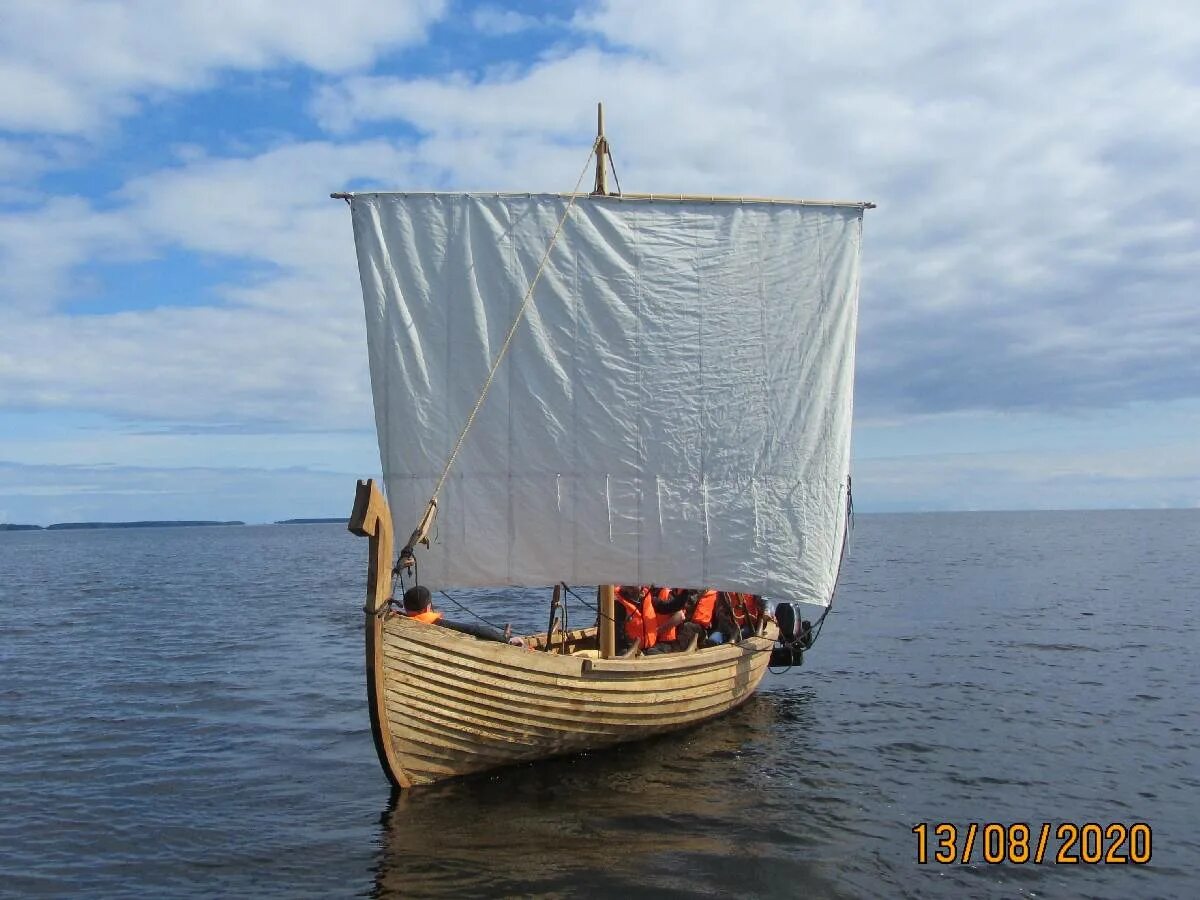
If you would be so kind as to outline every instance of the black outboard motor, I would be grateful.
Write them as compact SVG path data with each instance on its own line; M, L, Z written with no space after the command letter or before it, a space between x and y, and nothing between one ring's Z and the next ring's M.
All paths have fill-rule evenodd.
M774 617L779 630L778 642L772 651L770 662L772 666L785 666L801 665L803 661L803 654L812 644L813 630L810 622L801 618L800 611L796 605L788 602L779 602L774 609Z

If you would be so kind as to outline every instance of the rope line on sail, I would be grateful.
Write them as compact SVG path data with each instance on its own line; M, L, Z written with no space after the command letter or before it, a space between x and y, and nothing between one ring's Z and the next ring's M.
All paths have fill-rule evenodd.
M489 391L495 375L516 333L557 240L579 194L579 189L602 137L598 136L592 146L564 211L549 242L512 323L492 365L478 397L461 431L432 493L429 505L434 506L448 477L450 470Z

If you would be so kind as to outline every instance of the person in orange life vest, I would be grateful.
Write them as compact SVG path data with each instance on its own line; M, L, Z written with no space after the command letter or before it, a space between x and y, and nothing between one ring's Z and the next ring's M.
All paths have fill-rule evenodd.
M627 636L632 629L630 623L633 614L636 610L636 599L631 593L631 587L614 584L614 618L618 649L622 651L628 647L633 640Z
M698 591L683 589L670 589L651 586L650 591L650 604L654 612L657 631L655 644L647 649L648 653L689 651L695 649L704 634L704 630L700 625L687 621L687 608L689 603L694 604Z
M676 652L686 652L696 649L703 641L705 629L689 619L696 604L699 592L694 589L676 588L671 591L669 600L659 605L665 612L669 609L670 613L666 620L675 639L670 646L661 649Z
M432 610L432 597L430 592L426 587L418 585L407 590L403 597L404 616L429 624L438 622L442 617L441 613Z
M658 637L660 641L674 641L677 637L676 628L686 620L685 608L687 601L686 592L652 585L650 589L651 599L658 621Z
M710 589L704 589L695 592L695 603L689 606L688 620L699 625L707 631L711 627L718 597L718 592Z
M656 645L658 633L657 620L649 590L645 586L614 585L614 598L617 604L619 633L623 635L625 645L631 647L636 643L643 651Z
M759 614L759 598L747 593L729 592L719 592L710 632L718 632L723 640L737 641L756 632L760 621Z
M671 620L678 623L676 630L676 637L673 649L680 651L688 651L702 645L710 629L716 604L717 595L715 591L691 589L676 589L674 598L680 607Z
M663 642L669 642L675 640L675 626L682 621L682 601L672 601L670 589L653 586L614 586L614 598L617 602L619 632L623 637L623 645L628 649L636 642L639 649L648 650Z

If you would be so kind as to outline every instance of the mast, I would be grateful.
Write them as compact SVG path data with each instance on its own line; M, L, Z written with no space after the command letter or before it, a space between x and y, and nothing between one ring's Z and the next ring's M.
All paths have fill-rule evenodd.
M604 659L613 658L616 654L615 609L614 586L610 584L599 585L599 628L598 637L600 658Z
M613 658L616 654L615 611L614 589L612 584L601 584L599 588L599 608L598 639L599 655L601 659ZM607 180L608 146L604 131L604 115L602 102L597 102L597 136L595 144L596 169L593 196L608 196Z
M607 181L607 172L609 152L607 140L604 135L604 122L603 103L597 103L597 135L595 147L596 168L594 188L592 192L592 196L608 196Z

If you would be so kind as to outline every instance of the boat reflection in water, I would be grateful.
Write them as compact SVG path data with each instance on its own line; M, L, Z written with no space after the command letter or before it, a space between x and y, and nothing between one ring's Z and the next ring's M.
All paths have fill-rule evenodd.
M569 896L679 890L740 896L791 896L800 887L835 896L834 871L807 859L807 849L819 844L829 811L805 811L801 785L820 778L805 766L810 696L804 693L757 695L736 711L691 730L591 754L553 760L394 793L382 817L381 846L373 896Z

